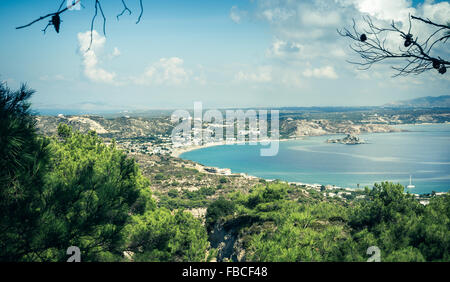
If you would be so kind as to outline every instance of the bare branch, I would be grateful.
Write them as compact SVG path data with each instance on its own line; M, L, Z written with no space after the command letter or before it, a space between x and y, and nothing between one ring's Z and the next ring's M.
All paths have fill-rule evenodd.
M59 15L65 12L73 7L78 4L81 0L77 0L74 4L66 6L67 7L62 10L61 10L63 3L64 5L64 0L61 4L57 12L51 13L44 16L42 16L37 19L33 21L28 24L22 26L16 27L16 29L20 29L31 26L32 25L35 23L40 21L46 18L51 17L55 15Z
M106 18L102 8L101 4L99 0L96 0L96 1L98 4L99 9L103 18L103 33L106 37Z
M122 16L127 10L130 16L132 13L131 11L127 6L124 0L122 0L123 8L122 12L121 13L117 15L117 20L119 20L120 16Z
M85 51L89 51L92 46L93 39L94 23L96 18L98 14L98 11L99 9L103 18L103 33L106 37L106 18L105 16L99 0L95 0L95 12L91 22L90 37L90 43L89 48Z
M448 25L444 25L435 23L428 19L424 19L419 17L413 16L410 17L413 19L418 20L430 25L434 25L433 26L445 28L450 30L450 26Z
M63 0L60 5L57 11L40 17L27 24L15 28L18 29L22 29L30 26L47 18L52 18L50 20L42 31L45 33L48 27L52 25L55 26L55 30L59 33L60 15L69 10L79 4L81 0L74 1L71 5L67 5L64 9L62 9L66 0ZM89 48L85 51L89 51L92 45L93 41L94 24L99 12L99 10L103 20L103 33L106 37L106 23L107 19L103 10L100 0L95 0L94 5L94 14L91 20L90 31L90 41ZM123 7L122 11L116 16L117 20L126 12L131 16L132 12L128 7L125 0L121 0ZM137 25L141 20L144 12L143 1L139 0L140 9L140 13L136 23Z
M140 2L140 14L136 23L137 24L140 22L143 14L143 9L144 11L142 0L138 1Z
M389 27L383 28L375 25L370 17L363 17L364 23L368 28L360 32L356 26L355 20L353 20L352 32L346 28L337 31L341 36L350 38L353 42L349 48L359 55L362 61L358 62L349 61L349 63L357 65L363 70L367 70L373 65L386 60L397 59L406 63L402 66L394 66L391 68L398 72L394 76L413 74L419 74L429 70L436 69L442 74L446 73L446 68L450 66L450 62L438 56L432 55L433 48L438 43L445 43L450 36L448 25L442 25L417 17L411 16L409 19L409 25L407 33L397 27L394 20ZM412 25L411 19L415 19L438 28L433 32L421 43L418 36L414 38L411 33ZM386 46L386 41L390 34L397 34L404 39L404 44L398 47L398 50L392 50ZM448 32L443 34L444 30Z

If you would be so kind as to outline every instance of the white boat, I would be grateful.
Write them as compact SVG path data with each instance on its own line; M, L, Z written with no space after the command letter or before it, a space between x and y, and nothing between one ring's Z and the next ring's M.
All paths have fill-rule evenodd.
M410 188L415 188L415 185L412 185L412 178L410 174L410 182L408 186L406 188L412 189Z

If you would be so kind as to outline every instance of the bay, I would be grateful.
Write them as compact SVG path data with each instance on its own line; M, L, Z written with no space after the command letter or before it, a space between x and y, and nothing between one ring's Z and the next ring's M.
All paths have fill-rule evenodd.
M339 186L352 188L372 187L375 182L388 181L408 185L411 176L415 188L406 189L412 193L448 192L450 186L450 124L398 125L397 127L409 131L407 132L361 134L360 137L366 140L368 144L353 145L331 144L324 142L330 138L338 138L344 135L332 135L313 137L307 137L302 140L292 140L280 142L279 152L276 156L270 157L260 156L261 145L238 144L209 147L187 152L179 156L205 165L231 169L233 173L244 173L267 179L278 179L286 181Z

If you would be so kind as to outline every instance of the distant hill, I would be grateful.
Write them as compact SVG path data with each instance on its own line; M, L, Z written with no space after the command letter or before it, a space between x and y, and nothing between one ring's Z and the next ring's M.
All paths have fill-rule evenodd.
M94 130L100 137L109 138L114 138L118 140L125 139L142 138L146 138L158 135L170 135L174 126L170 121L170 117L165 117L148 119L144 118L122 117L108 119L100 116L87 115L77 116L65 116L61 114L57 116L36 116L37 126L39 133L46 135L52 135L56 134L58 126L61 123L67 124L75 129L84 133Z
M442 96L434 97L430 96L417 98L415 99L400 101L395 102L383 105L385 107L424 107L435 108L433 107L449 108L450 106L450 95L444 95Z

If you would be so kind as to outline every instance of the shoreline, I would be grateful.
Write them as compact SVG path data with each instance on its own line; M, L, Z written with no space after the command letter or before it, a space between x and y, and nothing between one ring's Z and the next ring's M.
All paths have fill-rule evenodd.
M239 141L235 140L233 141L226 141L211 143L200 145L191 145L172 149L172 153L170 154L172 157L181 158L180 156L184 153L205 148L226 145L234 145L238 144L247 143L250 141ZM298 140L303 140L307 138L314 137L327 136L342 135L346 135L343 133L326 133L328 134L314 135L300 136L292 138L287 138L279 139L278 142ZM359 135L367 134L384 133L391 133L400 132L404 130L399 131L383 132L377 132L363 133ZM269 142L274 140L268 139L258 140L258 143L265 142ZM416 124L408 124L411 125L418 125ZM409 125L407 124L401 124L404 125Z
M203 144L204 145L194 145L176 148L172 152L170 156L186 160L188 160L181 157L181 155L188 152L210 147L220 146L225 145L234 145L243 143L248 144L249 141L239 141L235 140L226 142L226 141ZM302 185L307 186L311 188L316 188L318 185L323 186L330 186L338 188L341 188L345 190L350 189L354 191L364 189L362 188L348 187L330 184L324 185L320 183L313 183L315 184L301 182L297 181L293 182L286 180L280 179L280 180L290 184ZM287 138L279 139L278 142L285 141L304 140L310 137L315 137L340 134L338 133L334 133L332 134L328 134L308 136L300 136L292 138ZM401 126L434 125L435 124L450 124L450 122L445 122L441 123L420 123L398 124ZM239 174L254 178L262 179L269 182L275 180L262 177L254 176L247 173L231 173L234 174ZM368 134L383 133L394 133L400 131L393 131L389 132L371 132ZM268 139L258 141L258 145L260 143L274 141L272 140L266 140ZM412 194L425 195L430 193L416 193L418 192ZM220 170L225 168L217 167L212 167ZM407 132L410 130L402 130L400 132ZM194 162L202 166L206 165L196 162Z
M170 155L177 158L181 158L180 155L192 151L206 148L211 147L226 145L233 145L246 143L250 141L239 141L235 140L233 141L226 141L211 143L200 145L192 145L188 146L180 147L173 149ZM345 135L344 133L325 133L327 134L316 135L300 136L292 138L286 138L277 140L280 142L284 141L301 140L312 137L326 136ZM394 127L399 126L423 125L444 124L450 124L450 122L444 122L442 123L410 123L390 125ZM389 133L404 132L408 132L408 130L403 130L401 129L397 131L383 132L365 132L357 135L375 134L378 133ZM258 143L263 142L269 142L274 140L268 139L258 140Z
M206 148L218 146L229 145L246 144L250 142L248 141L239 141L236 140L232 141L226 141L210 143L205 144L201 145L191 145L177 148L172 150L171 157L181 158L180 155L181 155L188 152ZM303 140L304 138L309 136L303 136L305 137L297 138L287 138L276 140L277 141L279 142L297 140ZM271 142L275 140L268 139L267 139L257 141L258 143L267 142Z
M246 145L249 141L235 141L229 142L224 141L222 142L210 143L202 145L194 145L178 148L172 151L171 156L185 160L179 156L184 153L210 147L226 145L235 145L245 143ZM362 190L364 188L359 188L341 187L337 185L331 185L329 184L325 185L318 183L307 183L296 181L290 181L279 179L280 180L287 183L291 185L293 184L295 185L304 186L313 189L320 190L320 187L324 186L332 186L331 190L338 188L346 190L351 189L351 191ZM247 173L231 173L231 175L240 175L240 176L264 180L268 182L272 182L277 179L272 179L251 175ZM278 142L298 140L303 140L308 137L316 137L314 136L300 136L302 137L278 139ZM228 168L216 167L212 167L196 162L195 163L203 167L207 167L214 168L220 170L226 169ZM258 143L271 141L272 140L264 140L258 141ZM220 173L214 173L212 174L225 175ZM323 136L322 134L318 136Z
M194 145L177 148L172 151L171 156L185 160L180 157L183 153L211 147L226 145L235 145L244 143L248 143L248 141L235 141L229 142L224 141L222 142L211 143L200 145ZM280 180L290 184L305 186L316 190L319 186L325 186L325 185L318 183L307 183L295 181L294 182L280 179ZM308 136L302 136L293 138L289 138L279 139L278 142L290 141L297 140L303 140L309 137L315 137L329 135L334 135L332 134L324 134L326 135ZM251 175L247 173L231 173L234 174L241 175L245 175L245 177L249 177L253 178L262 179L268 182L274 181L276 179L270 179L262 177ZM351 189L354 191L358 190L358 188L341 187L336 185L328 185L327 186L338 187L344 189ZM271 141L273 140L261 140L257 143ZM227 168L217 167L212 167L220 170ZM194 162L204 167L208 167L203 164L196 162ZM221 175L223 174L217 173L215 173ZM359 188L360 189L364 188Z

